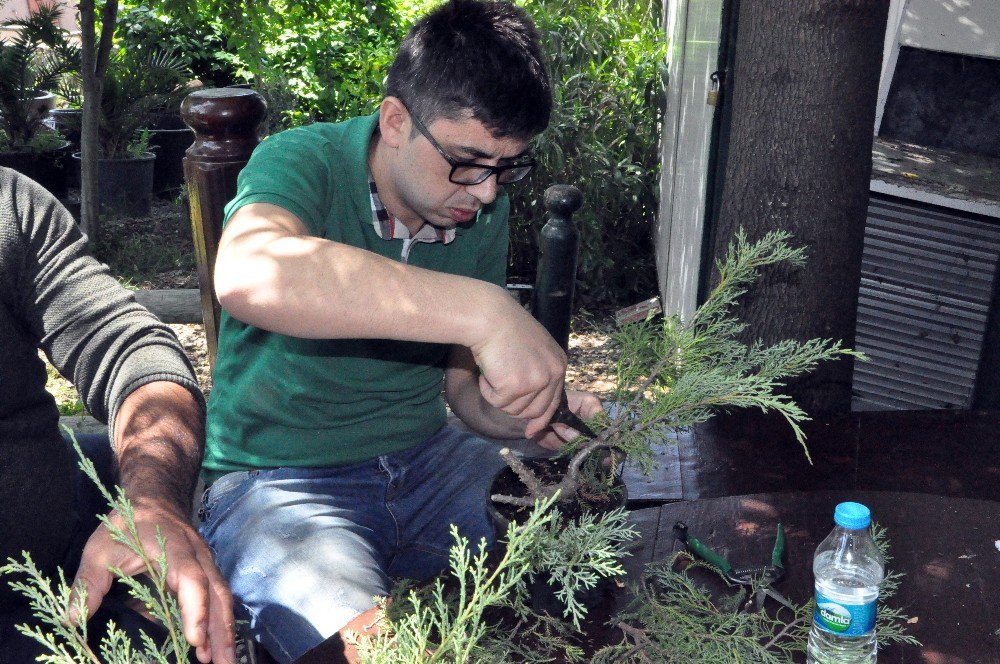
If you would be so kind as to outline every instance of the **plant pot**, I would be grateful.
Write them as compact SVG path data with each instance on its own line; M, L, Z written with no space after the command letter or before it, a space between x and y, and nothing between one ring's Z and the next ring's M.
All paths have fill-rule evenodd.
M76 108L57 108L49 111L49 115L55 128L70 142L73 151L79 151L80 147L80 135L82 124L82 109Z
M172 198L184 184L183 160L187 149L193 144L195 138L193 130L187 127L169 129L149 129L149 143L156 156L155 161L153 181L153 193L159 196Z
M33 97L28 107L29 117L34 118L39 120L44 119L55 106L55 94L48 91L38 91Z
M487 513L493 526L495 538L498 542L502 540L511 521L518 522L530 513L531 509L496 503L489 497L495 494L518 495L527 494L526 488L511 468L505 467L494 476L487 497ZM559 510L566 519L576 519L584 512L605 513L627 505L627 489L620 475L616 475L611 488L601 499L583 499L578 496L577 500L563 503L556 503L554 507ZM551 577L545 572L536 575L528 582L529 604L534 611L543 612L555 617L563 616L564 606L556 595L557 587L549 583ZM615 589L614 579L607 578L599 582L594 588L577 594L577 599L588 611L588 615L593 615L595 610L608 607L610 599ZM521 460L545 482L554 482L564 475L568 466L568 459L563 457L526 459Z
M0 166L8 167L25 175L44 187L57 198L62 199L66 198L68 185L68 159L70 143L66 142L59 148L42 152L25 151L21 152L0 152Z
M113 215L135 217L144 217L150 215L152 194L155 154L148 152L140 158L124 158L106 159L102 158L98 160L98 199L101 210ZM81 152L73 153L73 158L79 166L82 162Z

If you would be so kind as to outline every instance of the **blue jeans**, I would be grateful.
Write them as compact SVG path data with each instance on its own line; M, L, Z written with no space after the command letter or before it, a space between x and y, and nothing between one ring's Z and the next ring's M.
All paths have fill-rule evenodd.
M376 605L373 597L389 594L392 576L423 580L447 568L452 524L476 546L482 537L492 544L493 533L485 512L486 494L493 475L504 465L496 444L446 426L427 441L415 447L348 466L328 468L282 468L228 473L213 483L203 495L201 530L236 598L239 618L249 620L249 631L278 662L291 662L343 628L352 618Z

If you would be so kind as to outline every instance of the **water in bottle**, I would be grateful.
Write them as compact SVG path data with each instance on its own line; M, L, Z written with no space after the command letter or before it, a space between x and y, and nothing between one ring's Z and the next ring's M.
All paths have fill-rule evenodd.
M853 664L872 663L876 662L877 646L875 632L876 605L880 585L884 577L884 560L874 542L871 533L871 516L868 508L860 503L846 502L836 506L834 519L836 526L817 548L813 565L816 595L816 610L808 641L807 660L810 664Z

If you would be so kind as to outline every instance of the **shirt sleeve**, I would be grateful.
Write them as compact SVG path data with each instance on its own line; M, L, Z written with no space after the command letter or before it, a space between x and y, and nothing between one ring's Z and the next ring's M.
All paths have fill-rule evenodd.
M259 144L238 176L237 193L224 210L226 223L239 208L252 203L269 203L283 208L298 217L314 235L321 236L331 181L330 167L323 155L324 150L331 150L326 139L308 127L301 127L274 134Z
M197 383L190 363L172 330L136 302L135 298L112 277L108 268L87 253L86 241L70 214L48 192L27 178L17 176L11 179L10 193L24 243L18 288L21 314L43 351L60 373L72 380L90 414L100 421L109 422L114 441L114 419L123 401L136 389L147 383L163 380L174 382L187 388L204 409L204 398Z

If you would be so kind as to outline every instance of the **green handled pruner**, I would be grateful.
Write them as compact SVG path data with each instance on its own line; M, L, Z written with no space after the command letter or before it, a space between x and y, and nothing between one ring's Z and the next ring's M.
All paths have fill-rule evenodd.
M688 526L679 520L673 528L677 538L687 546L693 554L719 570L727 581L731 583L756 589L756 606L759 611L766 595L794 611L794 607L789 600L771 586L784 576L785 534L782 524L777 524L777 533L770 564L735 568L724 558L697 539L688 535Z

